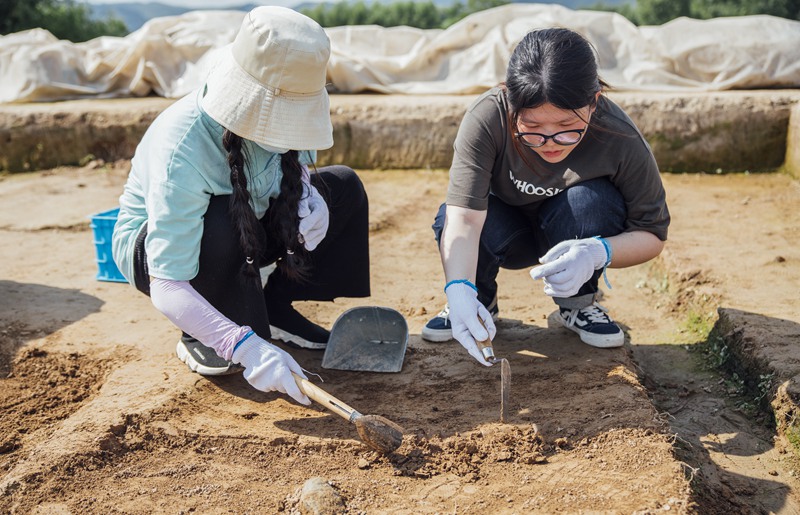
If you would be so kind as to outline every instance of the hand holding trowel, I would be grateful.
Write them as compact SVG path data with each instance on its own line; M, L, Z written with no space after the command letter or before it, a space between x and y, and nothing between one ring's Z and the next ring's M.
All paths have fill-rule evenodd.
M490 366L499 362L501 366L501 422L507 421L508 401L510 386L510 367L507 359L496 359L491 341L494 330L491 315L487 309L477 300L477 290L469 281L463 280L449 281L445 289L448 301L449 316L454 338L468 351L471 356L486 366ZM485 339L480 340L474 336L482 337L482 333L486 334Z

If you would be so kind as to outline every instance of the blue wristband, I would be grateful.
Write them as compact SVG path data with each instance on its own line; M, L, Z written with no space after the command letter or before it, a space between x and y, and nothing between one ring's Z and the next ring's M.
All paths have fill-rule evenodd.
M595 236L594 238L600 241L603 245L605 249L607 256L606 262L603 266L603 278L606 285L609 289L613 289L607 277L606 271L612 260L612 249L610 245L607 240L599 236Z
M235 353L239 346L243 343L251 336L255 333L251 330L238 342L235 345L231 354Z
M599 236L595 236L594 238L600 241L603 245L606 251L607 259L603 267L604 268L610 264L612 260L612 250L610 245L607 240Z
M459 279L457 280L452 280L448 282L447 283L444 288L444 292L446 293L447 288L452 285L455 284L465 284L467 285L477 292L478 290L476 286L473 283L466 279Z

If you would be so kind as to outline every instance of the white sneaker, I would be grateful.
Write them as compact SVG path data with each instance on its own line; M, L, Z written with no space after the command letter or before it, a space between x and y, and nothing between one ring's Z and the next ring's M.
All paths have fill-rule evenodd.
M226 360L218 356L214 350L202 344L198 341L192 338L180 338L176 347L176 353L180 360L184 362L191 370L205 376L227 375L243 371L244 367Z
M613 321L607 313L607 309L595 302L591 305L580 309L571 309L561 308L552 313L548 318L548 325L559 324L577 333L583 342L593 347L606 348L621 347L624 343L624 334L620 327Z

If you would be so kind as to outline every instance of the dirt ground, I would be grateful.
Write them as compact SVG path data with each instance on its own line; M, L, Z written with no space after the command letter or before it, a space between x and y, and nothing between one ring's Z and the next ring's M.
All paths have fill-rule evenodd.
M674 220L667 252L653 264L608 272L614 289L606 290L604 303L629 334L624 348L608 350L589 348L568 330L546 327L553 304L523 270L501 272L496 354L510 359L512 374L510 421L500 424L499 367L485 368L473 362L457 343L433 344L420 340L420 327L443 306L442 273L429 225L446 188L446 171L360 171L370 197L372 297L299 305L303 313L328 326L348 307L367 305L391 306L406 316L411 334L401 374L358 373L322 369L320 352L289 350L305 368L324 377L324 388L363 413L385 416L405 428L404 445L387 457L367 449L351 424L320 407L302 407L282 396L254 391L241 376L207 379L190 372L173 354L179 332L129 285L97 281L89 215L114 207L130 163L123 162L0 177L0 257L0 513L467 513L800 513L798 467L786 443L739 410L725 380L704 368L694 348L696 330L686 322L697 317L713 323L715 307L726 306L765 315L765 321L799 321L798 182L781 175L664 175ZM311 478L322 478L332 489L302 489Z

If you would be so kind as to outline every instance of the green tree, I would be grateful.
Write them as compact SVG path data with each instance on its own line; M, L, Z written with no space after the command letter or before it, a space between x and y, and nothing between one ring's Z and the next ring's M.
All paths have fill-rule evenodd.
M387 3L378 1L367 4L360 0L353 4L344 1L331 4L319 4L312 8L302 10L303 13L315 20L324 27L371 24L387 27L404 25L424 29L445 28L471 13L509 3L508 0L469 0L466 6L459 2L444 8L437 7L431 0L423 1L406 0Z
M40 19L38 8L43 2L43 0L4 0L0 5L0 34L7 34L36 27Z
M367 7L363 1L358 1L350 6L350 10L348 14L348 25L362 25L367 24L369 17L369 11Z
M443 19L442 28L446 28L450 26L471 14L492 8L511 3L507 0L467 0L466 6L459 1L452 4L452 5L441 10Z
M615 11L637 24L660 25L680 16L686 16L697 19L706 19L727 16L770 15L795 20L800 20L800 0L637 0L636 4L606 5L601 2L586 8L596 10Z
M449 7L446 7L441 10L443 19L442 24L442 28L447 28L460 20L466 16L466 7L459 1L452 3Z
M691 13L691 0L637 0L636 5L636 22L640 24L649 25L659 25L681 16L689 16Z
M3 0L0 4L0 34L6 34L39 27L48 30L57 38L70 40L74 42L86 41L102 35L123 36L130 32L121 20L114 18L103 20L92 19L89 7L83 4L78 4L73 0Z
M467 10L469 14L476 12L504 5L510 2L506 0L467 0Z
M723 16L738 16L760 14L766 14L791 19L800 19L800 0L692 0L692 16L697 18L704 19Z
M636 6L635 4L621 3L623 4L607 4L601 1L597 3L582 8L587 10L606 11L615 12L623 16L632 22L637 23Z

